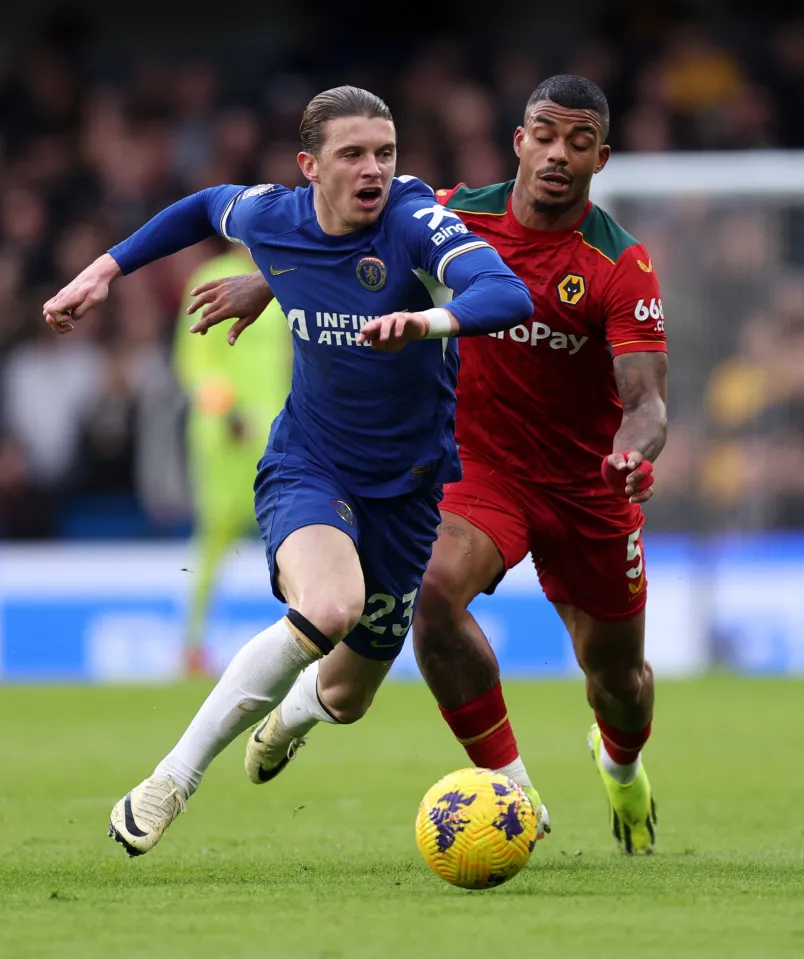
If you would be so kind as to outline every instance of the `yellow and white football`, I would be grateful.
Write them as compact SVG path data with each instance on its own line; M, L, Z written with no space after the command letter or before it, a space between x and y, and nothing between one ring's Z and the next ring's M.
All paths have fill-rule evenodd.
M537 838L537 816L529 799L520 786L502 774L483 768L466 768L449 773L430 788L420 803L415 826L417 845L426 863L439 877L456 886L472 889L482 889L500 885L515 876L529 860Z

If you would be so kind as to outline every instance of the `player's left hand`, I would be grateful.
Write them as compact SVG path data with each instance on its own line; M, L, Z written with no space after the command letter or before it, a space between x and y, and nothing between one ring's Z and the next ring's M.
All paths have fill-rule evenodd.
M420 313L402 312L397 312L369 321L361 330L356 340L359 345L369 342L372 348L385 352L398 351L410 342L426 338L429 331L429 320Z
M194 288L190 292L194 299L186 310L186 314L193 314L203 307L200 318L190 327L190 332L204 335L211 327L231 318L236 318L236 322L230 327L227 338L230 345L234 345L243 330L255 322L274 297L273 291L260 272L211 280Z
M609 488L616 493L623 493L631 503L639 504L647 502L652 496L654 479L652 463L644 458L641 452L635 451L615 452L603 458L601 473Z

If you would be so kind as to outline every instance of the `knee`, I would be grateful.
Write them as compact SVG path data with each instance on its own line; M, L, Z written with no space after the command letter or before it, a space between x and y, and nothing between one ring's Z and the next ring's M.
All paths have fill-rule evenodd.
M593 684L611 701L623 706L631 706L637 704L641 699L645 682L645 664L604 668L593 673L590 677Z
M297 610L334 644L344 639L357 625L363 612L364 596L356 594L350 595L311 598L310 600L300 599Z
M344 684L340 684L319 690L319 695L324 706L337 722L341 724L352 724L360 720L366 713L372 704L374 696L374 691L353 688Z

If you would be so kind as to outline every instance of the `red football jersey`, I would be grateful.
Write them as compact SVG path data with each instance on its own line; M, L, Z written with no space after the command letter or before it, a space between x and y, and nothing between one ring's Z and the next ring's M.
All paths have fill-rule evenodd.
M612 357L630 351L666 351L662 302L658 281L648 251L601 209L590 203L578 223L564 231L536 231L519 224L510 208L514 181L478 189L458 188L437 191L438 200L459 215L469 229L494 246L511 269L530 286L535 313L527 323L489 336L461 338L457 415L457 441L475 453L500 464L512 474L565 491L588 491L601 485L601 457L611 452L613 439L621 423L622 409L614 378Z

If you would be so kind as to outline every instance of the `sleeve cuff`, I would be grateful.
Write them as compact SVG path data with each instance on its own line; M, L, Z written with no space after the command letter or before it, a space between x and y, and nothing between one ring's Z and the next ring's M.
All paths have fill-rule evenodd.
M611 344L612 355L616 356L627 353L638 352L667 352L667 345L665 341L650 341L634 340Z

